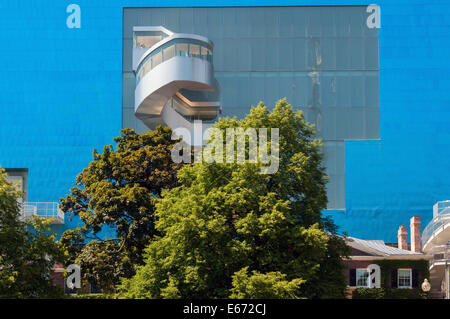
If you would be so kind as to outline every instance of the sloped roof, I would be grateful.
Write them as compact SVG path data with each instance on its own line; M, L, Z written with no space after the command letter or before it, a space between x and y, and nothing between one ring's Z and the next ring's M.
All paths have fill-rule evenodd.
M423 255L422 253L418 253L389 246L385 244L383 240L364 240L352 237L347 237L346 239L347 245L356 249L376 255L383 256L393 256L416 255Z

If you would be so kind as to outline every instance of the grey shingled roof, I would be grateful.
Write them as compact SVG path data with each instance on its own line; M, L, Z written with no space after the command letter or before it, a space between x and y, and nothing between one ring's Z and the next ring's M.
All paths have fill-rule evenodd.
M356 238L351 237L347 237L347 242L350 246L354 246L350 243L354 243L357 247L353 248L362 249L366 248L372 251L378 252L383 255L395 256L396 255L422 255L422 253L418 253L389 246L386 245L383 240L364 240Z

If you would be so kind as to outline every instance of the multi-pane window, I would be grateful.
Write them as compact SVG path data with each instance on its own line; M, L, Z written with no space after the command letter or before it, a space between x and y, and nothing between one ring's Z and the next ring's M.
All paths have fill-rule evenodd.
M167 60L175 56L175 45L172 45L164 49L163 52L163 59L166 60Z
M160 49L159 51L152 56L151 61L151 67L152 69L158 65L162 62L162 54ZM147 72L144 73L148 73L148 70Z
M135 31L134 34L133 43L134 41L134 48L149 48L155 44L163 39L166 35L163 33L159 31Z
M179 43L177 44L176 45L176 55L179 56L188 56L188 44L183 43Z
M207 49L207 60L210 62L212 62L212 51L209 49Z
M367 279L369 274L367 270L368 269L357 269L356 272L356 286L359 287L367 287Z
M195 44L190 44L189 53L190 51L190 56L192 57L201 58L200 50L200 46Z
M152 69L163 62L169 60L175 56L192 57L206 60L212 63L212 49L206 48L204 43L196 44L201 42L191 43L196 40L180 39L176 39L166 44L147 55L138 68L136 75L136 84L138 84L143 77ZM185 41L189 43L183 42Z
M411 269L399 269L398 272L398 288L410 288L412 287L411 282L412 284L412 280Z
M205 46L204 48L202 45L201 50L202 59L208 60L208 56L209 52L207 51L209 51Z

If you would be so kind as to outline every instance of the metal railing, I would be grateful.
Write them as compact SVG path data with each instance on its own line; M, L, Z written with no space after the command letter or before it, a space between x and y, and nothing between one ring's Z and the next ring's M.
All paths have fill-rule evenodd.
M53 223L56 224L64 224L64 214L59 207L59 203L55 202L23 202L22 207L21 214L23 219L31 218L33 215L45 218L54 218Z
M422 234L422 247L424 247L431 237L434 234L439 230L448 227L450 223L450 207L442 210L441 210L439 214L435 217L430 222L425 228Z
M433 206L433 218L436 217L441 214L445 214L449 212L450 210L450 200L445 200L447 201L439 201L434 205Z

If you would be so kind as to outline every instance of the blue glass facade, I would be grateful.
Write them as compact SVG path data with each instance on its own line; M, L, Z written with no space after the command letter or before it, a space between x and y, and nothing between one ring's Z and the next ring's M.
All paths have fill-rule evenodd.
M141 131L147 130L134 115L134 96L127 91L134 90L132 82L135 76L131 68L133 28L154 25L160 25L175 32L199 34L214 42L214 73L221 89L220 103L223 116L243 118L250 111L250 106L262 101L271 109L280 98L285 97L294 108L303 111L307 121L315 125L317 136L323 139L324 162L329 179L327 186L328 209L345 209L345 140L358 140L379 139L379 84L378 29L367 27L367 6L297 6L291 7L136 8L125 8L124 13L124 27L123 72L124 90L123 108L124 126Z
M286 1L282 3L269 1L157 1L91 0L64 2L44 1L3 1L0 5L0 25L2 44L0 63L0 166L7 168L28 168L28 201L54 201L65 195L74 183L75 177L91 160L92 149L111 143L122 127L122 57L123 21L124 7L255 6L367 5L371 3L360 1ZM448 92L450 87L448 58L450 54L450 28L446 19L450 6L443 1L426 1L380 0L381 16L381 27L378 31L379 51L379 141L345 141L345 211L329 212L343 231L362 239L382 239L388 242L396 241L396 231L399 224L407 224L411 216L420 215L424 226L431 220L433 203L450 197L449 125L450 113ZM72 2L81 7L81 29L68 29L66 8ZM63 226L55 226L58 232L76 226L76 221L67 221ZM221 60L215 56L215 64Z

